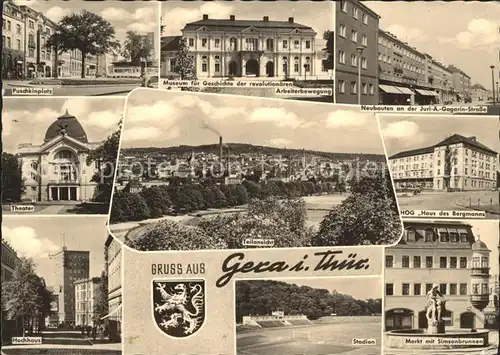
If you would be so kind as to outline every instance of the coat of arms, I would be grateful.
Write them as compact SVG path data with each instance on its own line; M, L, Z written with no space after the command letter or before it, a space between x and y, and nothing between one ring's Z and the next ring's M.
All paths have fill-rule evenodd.
M153 308L154 318L158 327L167 335L178 338L185 338L197 332L201 327L205 320L205 284L204 280L172 280L166 281L154 280L152 284L153 290Z

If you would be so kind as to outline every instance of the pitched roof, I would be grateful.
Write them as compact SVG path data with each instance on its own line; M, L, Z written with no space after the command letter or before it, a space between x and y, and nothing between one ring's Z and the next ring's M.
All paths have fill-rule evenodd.
M182 36L165 36L161 38L161 51L178 51L180 46L179 45L179 41L181 40Z
M294 29L298 29L302 31L311 32L315 32L312 27L300 24L295 22L283 21L246 20L216 19L209 19L203 20L204 19L185 24L184 30L189 29L197 29L204 26L212 30L216 31L233 30L240 31L246 28L253 27L262 30L270 30L274 32L288 32Z
M427 147L423 148L420 148L406 151L400 152L389 157L389 159L393 159L411 156L425 154L431 153L434 151L434 147Z

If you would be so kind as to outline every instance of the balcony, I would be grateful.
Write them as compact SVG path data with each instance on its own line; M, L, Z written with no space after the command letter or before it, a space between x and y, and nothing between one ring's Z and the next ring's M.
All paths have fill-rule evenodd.
M489 267L474 267L474 265L471 269L471 274L477 276L489 276Z
M473 306L477 309L482 311L489 303L489 294L474 294L470 296L470 301Z
M80 180L75 177L76 178L64 177L60 177L58 178L57 177L49 179L49 184L54 185L60 185L75 184L79 184Z

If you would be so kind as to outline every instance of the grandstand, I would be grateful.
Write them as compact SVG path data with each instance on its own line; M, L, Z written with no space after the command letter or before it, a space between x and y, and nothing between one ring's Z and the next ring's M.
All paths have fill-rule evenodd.
M304 315L285 315L283 311L275 311L268 315L251 315L243 317L243 326L252 326L262 328L270 328L292 326L297 326L310 325L313 323Z

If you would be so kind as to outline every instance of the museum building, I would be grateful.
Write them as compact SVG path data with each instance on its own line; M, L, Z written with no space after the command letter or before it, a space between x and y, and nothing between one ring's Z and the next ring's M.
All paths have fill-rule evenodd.
M418 187L426 189L459 191L491 189L496 187L497 181L496 177L498 164L498 153L478 141L475 136L469 137L455 134L432 146L405 151L396 154L389 157L392 176L396 189L401 189L411 187Z
M317 34L312 27L296 23L292 16L286 21L275 21L266 16L261 20L237 20L233 14L227 19L210 19L208 15L203 15L203 19L186 24L182 31L182 36L162 37L162 76L174 75L176 62L175 54L179 47L179 40L185 40L192 57L198 79L202 78L233 77L267 77L281 79L331 79L333 74L328 70L327 65L326 41L317 38Z
M98 163L89 165L86 161L90 151L98 147L102 142L92 143L88 141L86 133L76 117L67 112L63 115L57 118L47 129L43 143L36 145L30 143L20 144L16 153L19 158L26 189L23 194L22 200L35 202L40 201L82 201L91 200L98 185L90 180L99 169Z
M468 329L485 328L485 315L483 311L489 303L489 272L490 268L489 257L490 251L484 242L474 236L471 225L459 222L405 221L405 230L401 241L395 246L386 249L385 262L385 330L412 329L427 329L426 304L426 295L436 283L447 301L443 319L447 328L456 329Z

